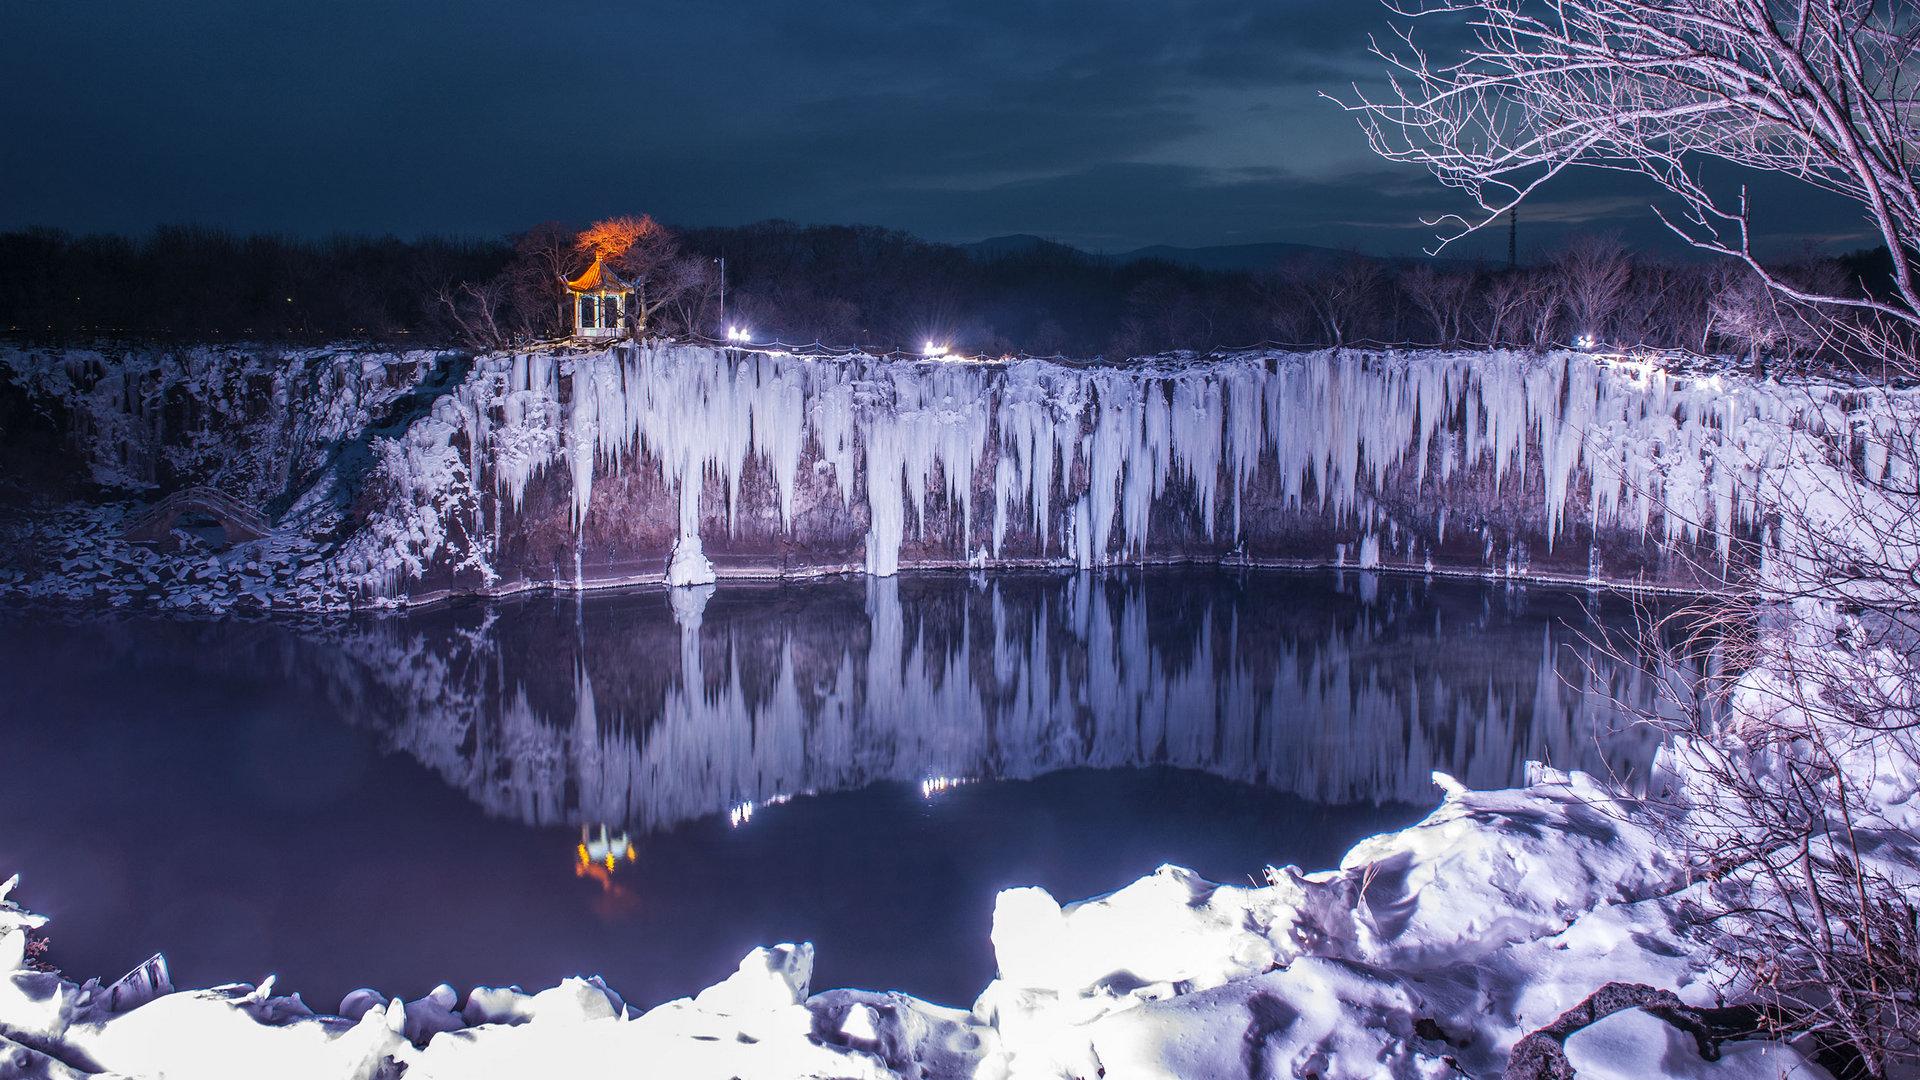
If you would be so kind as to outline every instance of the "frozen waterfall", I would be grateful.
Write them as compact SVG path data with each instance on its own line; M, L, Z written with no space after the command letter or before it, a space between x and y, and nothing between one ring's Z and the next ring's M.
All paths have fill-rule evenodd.
M1527 542L1586 574L1603 531L1653 551L1708 544L1724 562L1737 538L1761 532L1766 494L1787 430L1843 431L1862 391L1673 375L1641 360L1574 353L1277 352L1085 367L1036 360L990 363L809 356L676 345L623 346L606 350L483 356L468 381L385 451L382 468L393 497L339 558L344 577L364 596L403 596L438 568L446 577L566 584L585 550L588 580L696 583L737 572L771 577L801 567L892 575L904 565L974 565L1003 560L1091 567L1164 558L1269 559L1419 568L1449 558L1456 568L1524 572Z

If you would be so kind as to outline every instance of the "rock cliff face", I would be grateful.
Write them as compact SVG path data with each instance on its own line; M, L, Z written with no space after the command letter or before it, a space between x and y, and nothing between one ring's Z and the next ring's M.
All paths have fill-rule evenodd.
M662 344L488 355L224 349L0 352L1 414L36 420L0 433L0 463L58 459L56 431L72 444L59 506L0 528L0 590L53 598L159 599L178 606L330 607L411 603L454 594L852 572L885 577L909 567L1036 565L1087 568L1169 561L1329 565L1689 587L1747 568L1770 542L1785 475L1813 468L1895 469L1855 447L1854 431L1912 410L1911 395L1670 371L1648 361L1582 354L1314 352L1152 358L1111 366L822 357ZM273 537L168 560L117 539L144 502L186 485L210 486L273 517Z
M0 595L38 600L143 603L203 611L236 607L313 608L342 606L346 599L327 557L357 526L352 510L380 439L403 431L429 402L466 378L464 354L427 351L397 352L345 345L306 349L274 349L255 345L177 347L121 344L87 348L0 348ZM127 541L127 528L153 500L195 486L209 488L273 521L272 535L243 544L165 543L166 552Z
M991 364L797 356L681 346L622 346L610 350L487 357L422 420L380 450L379 503L336 561L343 587L360 601L412 599L453 592L859 571L886 577L905 567L1051 564L1080 567L1186 560L1405 568L1689 587L1764 527L1761 493L1776 430L1840 401L1842 393L1674 376L1648 364L1579 354L1412 354L1348 351L1140 361L1126 366L1076 367L1034 360Z
M430 351L394 352L351 347L275 350L252 346L0 349L0 400L16 402L18 432L0 411L0 458L10 462L19 449L15 436L38 416L67 437L66 470L110 491L163 491L202 484L280 515L294 498L308 491L334 460L405 419L409 402L463 376L463 355Z

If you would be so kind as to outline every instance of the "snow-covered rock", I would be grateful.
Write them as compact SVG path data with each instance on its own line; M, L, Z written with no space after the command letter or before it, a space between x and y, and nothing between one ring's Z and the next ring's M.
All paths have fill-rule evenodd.
M336 1078L398 1076L393 1063L406 1060L411 1048L405 1038L405 1014L378 1005L356 1023L306 1015L286 1016L253 995L251 987L238 986L168 994L123 1014L98 1015L67 1028L60 1041L75 1052L74 1061L89 1061L112 1073L135 1077L186 1077L241 1080L266 1076L328 1080Z
M381 440L375 434L383 424L405 425L419 404L459 377L461 354L428 351L394 352L349 345L296 350L244 345L78 349L0 348L0 392L24 395L33 409L50 417L67 441L67 458L11 460L5 438L0 438L0 488L17 489L0 529L0 594L50 601L90 601L206 611L340 606L345 598L323 560L357 519L350 509ZM127 541L124 529L152 497L188 488L208 488L276 523L268 538L223 546L176 531L177 551L159 551Z
M804 944L755 949L731 977L691 998L671 1001L634 1018L604 987L576 979L534 995L527 1010L511 1009L512 1022L485 1024L436 1039L409 1061L407 1076L445 1078L622 1075L642 1063L649 1074L682 1077L895 1077L881 1058L846 1040L838 1046L814 1035L818 1020L805 1003L812 964L812 947Z
M1577 918L1600 907L1669 893L1687 882L1686 866L1665 851L1636 808L1584 775L1543 770L1539 781L1524 790L1477 793L1451 786L1442 806L1414 827L1362 841L1341 862L1345 879L1356 882L1353 947L1356 957L1401 968L1448 964L1562 931Z
M1567 1057L1581 1080L1642 1080L1653 1075L1681 1080L1827 1080L1826 1072L1807 1062L1798 1052L1769 1041L1726 1043L1718 1060L1709 1062L1700 1056L1692 1036L1637 1009L1622 1011L1572 1035L1566 1042Z
M1428 1076L1462 1065L1478 1076L1497 1073L1511 1044L1611 980L1642 981L1680 989L1698 1003L1713 1003L1715 992L1683 916L1690 886L1683 865L1664 852L1642 809L1584 776L1541 769L1536 783L1524 789L1474 793L1443 776L1444 803L1419 824L1361 842L1331 871L1274 870L1266 887L1218 886L1172 866L1110 895L1062 907L1040 889L1011 889L1000 896L992 932L1001 975L976 1002L975 1013L995 1026L1011 1074L1197 1075L1202 1062L1235 1061L1226 1075Z

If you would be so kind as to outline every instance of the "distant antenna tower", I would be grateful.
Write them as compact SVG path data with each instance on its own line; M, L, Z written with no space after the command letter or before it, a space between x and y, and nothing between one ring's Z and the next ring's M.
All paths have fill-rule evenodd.
M1517 205L1509 208L1508 268L1510 271L1517 268Z

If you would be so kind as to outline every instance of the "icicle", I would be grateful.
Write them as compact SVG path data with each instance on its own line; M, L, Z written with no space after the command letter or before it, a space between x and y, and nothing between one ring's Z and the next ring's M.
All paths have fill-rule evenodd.
M675 345L480 358L470 381L380 453L400 492L393 517L349 557L350 574L383 590L420 575L455 533L451 514L490 552L542 476L567 485L581 585L587 528L600 528L595 490L608 471L650 469L679 502L669 580L710 580L701 521L735 530L794 529L804 492L837 496L867 523L865 569L878 576L896 573L911 537L942 553L979 562L1032 553L1090 567L1156 555L1157 514L1180 513L1196 534L1241 552L1246 497L1256 488L1281 508L1320 511L1327 525L1364 537L1344 557L1366 560L1365 536L1410 561L1459 530L1434 484L1489 483L1505 498L1527 497L1549 551L1561 542L1577 505L1591 538L1616 529L1665 546L1709 542L1727 560L1736 534L1767 519L1768 479L1818 445L1857 452L1863 476L1905 481L1917 471L1910 454L1887 451L1898 425L1863 426L1859 410L1893 408L1836 391L1805 391L1671 376L1646 363L1577 354L1403 354L1337 350L1200 362L1159 360L1126 367L1073 368L1034 360L1000 366L852 358L820 359ZM147 379L101 371L100 409L147 419L117 421L122 428L159 423ZM1406 522L1383 513L1412 494L1437 512L1433 535L1401 535ZM116 440L113 455L129 470L144 439ZM476 495L464 505L452 494L465 476Z

